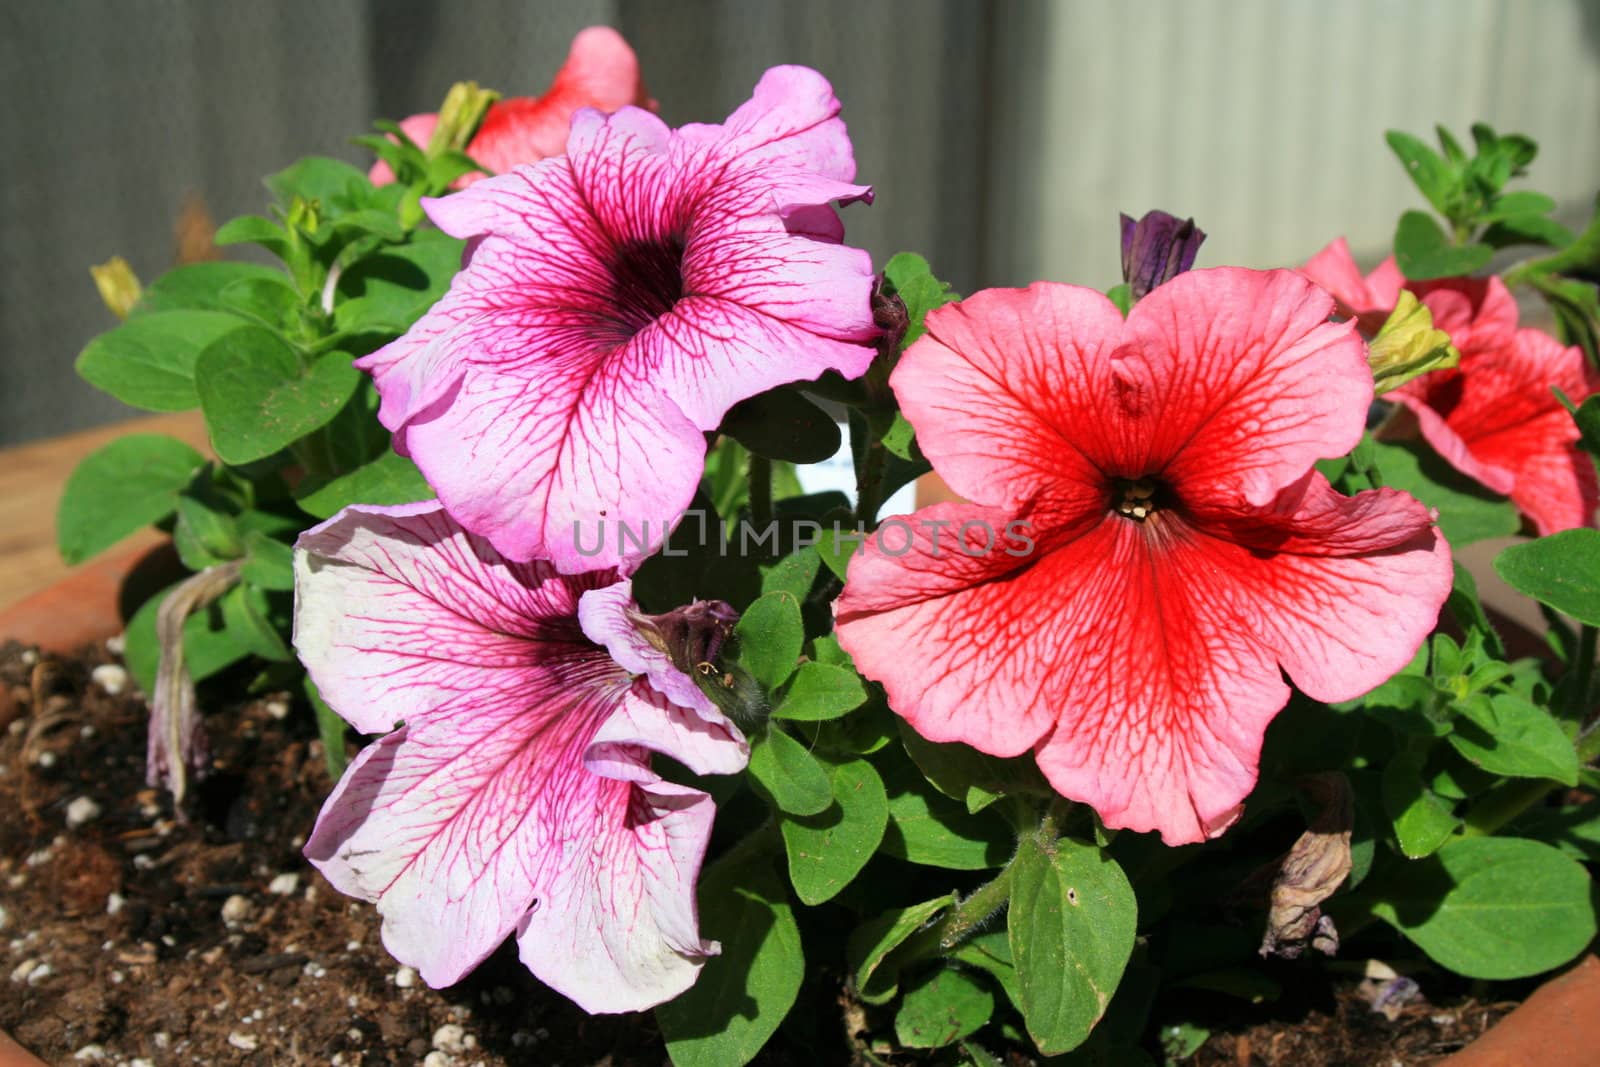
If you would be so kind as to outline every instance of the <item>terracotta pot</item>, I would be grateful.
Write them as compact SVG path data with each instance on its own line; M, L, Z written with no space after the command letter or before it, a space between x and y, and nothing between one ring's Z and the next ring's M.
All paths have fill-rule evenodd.
M0 1032L0 1067L46 1067L43 1061L35 1057L24 1049L3 1032Z
M1470 1046L1444 1060L1439 1067L1516 1067L1600 1064L1600 962L1592 954L1565 973L1545 983L1524 1002Z
M54 653L69 653L87 644L118 634L137 607L152 594L185 574L170 543L153 548L143 547L107 554L72 571L66 578L0 612L0 641L12 638Z

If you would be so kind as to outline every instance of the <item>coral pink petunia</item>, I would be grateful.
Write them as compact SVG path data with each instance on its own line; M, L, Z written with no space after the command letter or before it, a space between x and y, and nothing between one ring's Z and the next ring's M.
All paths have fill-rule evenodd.
M1255 782L1263 732L1289 696L1283 673L1314 699L1353 699L1404 666L1430 630L1453 581L1449 550L1422 505L1395 490L1338 495L1311 464L1347 452L1360 438L1373 384L1354 326L1327 322L1333 306L1326 294L1291 272L1225 268L1187 272L1152 291L1124 318L1093 290L1053 283L985 292L928 314L926 335L906 352L890 381L934 469L970 504L944 504L884 525L852 563L836 610L838 638L863 673L884 683L892 707L931 741L959 741L999 757L1034 751L1041 770L1060 794L1092 805L1109 826L1158 831L1171 844L1199 841L1227 827Z
M873 357L872 268L868 253L841 244L843 229L831 202L868 198L871 189L851 184L855 162L837 101L822 76L804 67L772 68L726 124L669 128L649 112L627 107L609 117L587 109L574 118L566 155L521 168L424 206L443 230L471 241L466 264L445 296L403 337L356 363L372 372L382 399L379 418L418 465L452 516L510 557L549 559L565 573L616 565L650 551L686 508L703 471L706 438L733 403L784 383L815 378L829 369L858 377Z
M651 751L669 755L698 773L732 773L744 767L749 750L738 730L636 630L629 583L606 571L565 578L544 562L510 563L431 502L397 507L352 507L301 536L297 545L296 647L326 702L362 733L388 732L361 752L324 805L305 853L339 891L378 903L386 947L434 987L455 983L514 932L523 961L536 976L593 1013L639 1010L666 1001L690 986L716 945L700 938L694 887L712 826L713 803L705 793L662 780L651 768Z
M1301 272L1334 295L1343 313L1358 317L1366 328L1382 324L1403 286L1415 292L1462 353L1458 367L1425 374L1387 395L1411 410L1425 439L1449 464L1493 491L1508 495L1542 535L1593 524L1600 493L1591 459L1577 447L1579 435L1574 421L1551 390L1559 387L1575 404L1600 388L1600 380L1578 347L1566 347L1539 330L1517 328L1517 305L1500 278L1455 278L1407 283L1390 258L1363 279L1342 237L1311 258Z
M597 25L581 31L574 39L565 63L544 96L507 98L492 105L467 149L468 155L495 174L564 152L571 117L581 108L590 107L609 113L629 104L655 109L641 80L637 57L622 36L612 28ZM436 113L422 113L401 120L400 127L411 140L426 150L439 121ZM394 182L394 175L387 163L378 161L368 175L377 186ZM460 178L454 186L462 189L485 176L476 172Z

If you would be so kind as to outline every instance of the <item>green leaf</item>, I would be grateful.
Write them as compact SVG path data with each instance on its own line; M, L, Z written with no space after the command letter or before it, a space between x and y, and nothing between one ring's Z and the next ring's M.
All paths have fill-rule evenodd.
M271 610L266 594L256 587L240 584L227 591L218 601L225 629L245 647L247 653L272 662L289 662L295 657L283 637L288 631L287 624L281 633L271 618Z
M1535 807L1510 824L1507 831L1518 837L1532 838L1555 846L1568 855L1590 864L1600 862L1600 801L1589 801L1582 804L1557 807Z
M814 547L809 546L784 557L773 564L761 566L761 593L786 592L802 603L809 594L821 565L820 558Z
M911 1048L940 1048L953 1043L973 1033L988 1021L994 1010L993 996L981 984L959 971L946 968L934 972L908 989L895 1018L895 1033L900 1046Z
M1120 867L1093 846L1067 839L1046 844L1030 834L1021 841L1014 862L1007 926L1027 1030L1041 1052L1051 1056L1081 1045L1105 1012L1133 949L1138 907L1131 887Z
M237 305L223 300L223 294L237 283L250 282L288 286L290 281L281 271L258 264L229 261L216 261L179 266L159 277L148 286L130 313L130 319L165 311L188 310L230 311Z
M779 825L786 848L790 879L801 902L814 906L832 898L852 881L877 850L888 821L888 806L884 785L873 767L862 758L825 764L833 801L826 810L808 817L780 815Z
M1600 393L1587 398L1573 410L1572 414L1580 433L1580 447L1592 455L1600 456Z
M374 460L350 472L321 483L308 483L296 491L296 502L309 514L320 519L327 519L349 504L395 505L430 499L434 494L412 460L392 451L387 451Z
M1520 244L1535 244L1558 248L1565 247L1573 242L1574 236L1570 230L1552 218L1541 214L1521 214L1503 218L1491 224L1481 237L1482 242L1497 249Z
M782 812L801 816L816 815L828 809L833 802L833 786L830 776L807 749L783 731L774 726L752 740L748 771L756 787Z
M190 486L177 500L178 518L173 530L173 539L181 560L191 570L196 571L237 558L243 554L243 546L235 518L235 512L228 501L202 484Z
M327 353L305 368L298 354L272 331L250 326L230 334L202 351L195 368L196 382L211 439L219 457L229 464L243 464L269 456L332 420L353 395L363 379L344 352Z
M926 312L960 299L950 286L933 275L925 258L919 254L903 252L892 257L884 267L885 277L906 305L909 322L902 346L908 346L920 338L925 329L924 320Z
M1430 858L1398 869L1388 892L1373 908L1375 914L1401 931L1439 965L1473 979L1510 979L1528 977L1562 965L1581 953L1597 932L1590 878L1582 866L1550 845L1524 839L1475 837L1452 841Z
M281 259L285 257L289 248L289 235L283 227L264 217L252 215L245 215L230 220L217 229L213 239L215 244L222 246L249 243L260 245Z
M903 720L899 720L900 736L908 754L930 783L943 794L963 803L969 812L976 813L1006 794L1014 783L1032 778L1024 761L1006 760L990 756L961 743L935 743L923 738Z
M88 383L130 405L145 410L163 412L188 410L199 404L194 378L196 362L202 351L231 332L249 326L246 321L226 312L201 310L173 310L140 315L93 339L77 358L76 371Z
M762 595L746 609L735 629L740 648L740 663L769 691L777 688L795 672L805 637L798 599L788 592L776 591Z
M858 996L867 1004L884 1004L898 993L899 970L892 957L893 951L957 901L957 893L953 893L897 910L887 911L859 926L851 933L847 948L847 958L850 970L855 974Z
M1406 278L1415 281L1471 274L1487 265L1493 255L1493 248L1485 244L1452 245L1437 221L1430 215L1417 211L1407 211L1400 218L1394 237L1394 245L1397 263Z
M1575 528L1505 549L1492 561L1496 573L1513 588L1587 625L1600 625L1600 530Z
M134 434L114 440L83 459L68 479L57 512L57 541L60 554L69 565L80 563L147 525L161 521L174 513L179 495L205 460L193 448L172 438L154 434Z
M1021 996L1007 932L1003 930L993 930L968 939L950 954L951 958L982 970L994 977L1012 1003L1020 1008Z
M1460 188L1460 179L1454 167L1418 138L1397 130L1391 130L1386 132L1386 140L1420 191L1441 214L1451 217Z
M892 424L882 437L882 444L892 454L903 460L915 461L920 458L915 449L915 430L901 412L896 411Z
M224 309L274 329L294 322L296 313L302 304L301 297L286 277L280 275L270 278L244 278L234 281L223 290L219 298Z
M1524 190L1506 193L1496 197L1490 207L1479 215L1477 221L1481 223L1500 221L1523 215L1544 216L1556 208L1556 200L1537 192Z
M1462 715L1448 741L1459 753L1473 764L1491 773L1513 777L1553 779L1569 786L1577 784L1579 765L1575 748L1555 718L1546 710L1515 694L1501 693L1460 702L1457 706Z
M885 769L890 794L888 804L891 825L883 841L882 852L918 865L960 870L979 870L1004 866L1016 844L1011 827L999 816L968 813L962 804L934 790L913 767L901 762Z
M279 204L286 207L297 197L321 202L325 208L336 206L347 207L363 202L374 190L366 173L348 163L328 157L310 156L298 160L286 168L266 178L265 184Z
M820 721L839 718L866 702L867 694L859 676L851 669L807 661L801 665L773 709L772 715L777 718L811 721Z
M343 299L335 305L335 323L340 332L351 333L369 330L397 333L406 329L443 295L460 266L465 243L437 231L424 230L406 245L385 247L382 251L362 258L343 274L337 286Z
M1451 806L1434 794L1424 783L1425 750L1409 749L1394 758L1384 767L1381 780L1383 806L1391 821L1401 853L1414 859L1428 856L1440 848L1460 824Z
M862 553L866 535L841 525L837 534L831 527L822 530L815 546L820 559L837 578L844 581L851 558Z
M677 1067L738 1067L750 1061L766 1043L792 1007L806 972L800 934L784 889L764 853L713 864L701 879L698 896L704 937L721 942L721 954L708 960L695 984L678 998L654 1011L673 1064Z
M280 591L292 591L294 587L293 572L293 549L291 545L271 537L260 531L250 531L244 538L246 557L241 572L242 580L259 588Z
M308 673L303 682L304 691L312 707L317 722L319 737L323 745L325 760L330 779L336 782L341 778L348 763L346 741L347 724L323 699Z
M229 627L219 602L189 616L184 625L185 666L194 681L199 682L231 666L251 653L250 635L237 632ZM129 670L146 694L153 693L160 655L160 645L156 631L157 615L160 605L175 587L169 587L144 603L129 621L126 629L124 659Z
M1418 443L1374 443L1374 450L1385 485L1407 492L1438 512L1438 524L1447 540L1457 547L1481 540L1514 534L1520 526L1520 518L1514 505L1508 500L1467 482L1434 453Z
M778 388L741 401L728 410L721 424L721 432L737 440L752 452L770 459L809 464L823 461L837 453L842 442L840 428L833 418L794 389Z

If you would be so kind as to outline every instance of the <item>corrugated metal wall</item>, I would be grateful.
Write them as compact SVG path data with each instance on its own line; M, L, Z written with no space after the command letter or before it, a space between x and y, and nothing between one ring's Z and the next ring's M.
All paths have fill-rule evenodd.
M1581 215L1600 184L1600 0L1203 0L1163 3L937 0L562 0L128 0L58 0L0 4L0 135L8 179L0 185L0 445L131 414L75 379L70 364L88 338L113 323L96 298L85 268L120 252L147 278L171 264L174 223L187 195L199 193L218 220L262 209L261 176L310 151L362 159L346 141L376 118L432 109L452 81L469 77L518 95L541 92L579 27L609 21L630 37L668 121L717 120L743 99L765 66L796 61L824 70L845 102L863 179L878 186L878 204L848 209L851 236L880 256L914 247L963 290L1046 277L1105 286L1117 273L1116 212L1161 207L1194 215L1211 235L1201 263L1279 264L1298 261L1340 231L1369 253L1385 243L1398 210L1418 204L1381 138L1386 126L1426 131L1436 119L1462 130L1476 118L1539 137L1538 184Z

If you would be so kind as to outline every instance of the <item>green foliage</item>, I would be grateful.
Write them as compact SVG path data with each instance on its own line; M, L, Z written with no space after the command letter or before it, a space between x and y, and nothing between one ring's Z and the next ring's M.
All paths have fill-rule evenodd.
M157 412L184 411L199 405L195 382L195 365L202 351L231 332L247 325L245 320L226 312L196 309L174 310L132 316L126 323L91 340L77 359L76 370L88 383L131 406Z
M195 382L213 444L223 461L238 466L270 456L331 422L350 399L362 380L347 354L334 351L308 362L271 331L254 326L235 330L206 348L195 363Z
M721 942L721 953L707 961L694 987L675 1000L656 1009L655 1016L666 1040L668 1053L676 1067L737 1067L750 1061L773 1034L793 1004L806 971L798 926L782 883L772 871L769 855L760 851L742 851L710 866L700 880L699 897L704 936Z
M988 1021L994 1009L994 997L982 984L960 971L946 968L933 973L907 991L895 1018L895 1032L900 1044L909 1048L939 1048L952 1044L973 1033Z
M854 879L877 849L888 821L889 810L883 782L871 764L860 758L821 763L830 783L831 803L823 810L809 817L780 813L778 823L787 852L789 877L800 900L814 906L834 897Z
M1516 838L1465 838L1449 843L1430 858L1396 870L1373 911L1401 931L1438 964L1470 978L1518 979L1557 967L1579 955L1597 932L1590 877L1580 864L1548 844Z
M1094 847L1064 838L1053 843L1026 836L1020 844L1014 865L1007 928L1024 1018L1030 1035L1045 1055L1066 1052L1082 1043L1106 1011L1133 948L1137 909L1133 891L1121 867Z
M147 525L163 521L176 511L179 495L203 462L202 456L186 444L163 435L139 434L116 439L90 455L76 468L66 484L57 512L57 538L60 555L70 564L80 563Z
M1511 535L1518 529L1520 518L1514 505L1508 500L1461 478L1443 460L1419 443L1372 442L1372 460L1383 484L1407 492L1438 512L1438 526L1452 545L1459 546L1486 539Z
M739 643L741 665L768 690L774 690L795 673L805 638L798 599L789 592L776 591L762 595L745 610L735 630Z
M779 811L798 816L817 815L827 810L834 802L833 784L829 774L807 748L775 726L752 740L748 771L753 785L765 795Z
M1530 542L1508 547L1494 559L1494 568L1498 575L1516 590L1588 625L1600 625L1600 530L1576 529L1561 532Z
M908 315L908 324L902 346L908 346L920 338L925 329L924 319L927 312L959 299L949 285L934 276L925 258L918 254L902 252L892 257L885 266L883 273L892 291L905 302Z

